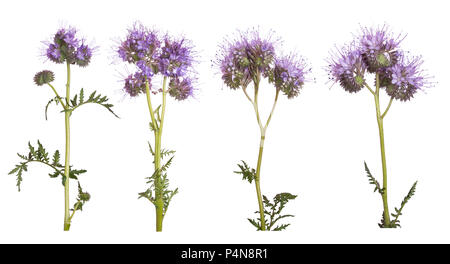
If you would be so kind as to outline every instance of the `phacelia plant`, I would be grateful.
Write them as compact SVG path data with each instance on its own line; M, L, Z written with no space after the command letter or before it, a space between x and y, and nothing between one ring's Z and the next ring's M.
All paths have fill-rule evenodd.
M256 30L240 33L236 39L227 41L221 46L217 61L224 83L233 90L241 89L246 97L252 105L256 114L256 118L260 129L260 142L258 158L256 169L250 168L245 161L238 165L239 170L234 173L243 175L243 180L255 183L259 210L255 213L259 214L259 218L247 220L260 231L270 230L277 231L286 229L289 224L276 225L280 219L294 215L282 215L281 212L287 202L297 197L289 193L280 193L275 196L273 202L269 201L266 196L261 194L260 178L263 152L267 129L278 101L279 94L283 93L290 99L298 96L310 72L304 59L294 54L287 56L280 56L275 49L277 41L273 40L272 35L264 37ZM265 123L261 119L259 111L258 98L262 78L266 78L275 89L275 97L271 111ZM248 86L253 83L253 97L249 92Z
M393 228L400 227L399 217L402 213L403 208L415 193L417 182L414 183L399 208L395 208L395 213L390 214L388 206L387 170L385 148L383 122L394 100L403 101L409 101L417 91L431 86L429 79L421 68L423 61L421 57L409 57L400 45L404 38L404 35L394 35L386 25L378 28L362 28L360 33L352 43L334 52L329 60L329 75L331 80L340 84L347 92L354 93L366 88L374 97L380 142L383 180L382 186L371 174L366 163L364 162L365 169L370 183L374 185L377 192L381 195L384 207L380 228ZM390 99L384 111L380 108L380 92L381 88L386 92ZM374 88L370 84L370 78L374 78Z
M29 154L17 154L22 161L8 174L15 174L17 178L17 185L19 192L21 185L23 172L28 171L28 164L35 162L45 164L54 171L48 175L52 178L56 178L61 175L65 196L64 231L69 231L72 219L76 211L82 210L85 203L90 200L90 194L84 191L81 186L78 177L87 171L82 169L74 169L70 164L70 118L74 110L83 105L90 103L98 104L104 107L117 117L117 116L112 110L113 105L107 102L108 98L93 91L86 99L84 89L81 89L79 93L70 99L71 66L76 65L83 67L88 66L91 60L93 50L87 45L85 40L77 38L77 30L71 27L59 29L50 42L46 42L46 57L51 61L58 64L65 64L67 69L66 92L65 97L61 97L52 83L55 79L55 74L47 69L37 73L34 77L34 81L36 85L41 86L48 85L54 93L55 97L48 102L45 108L45 116L47 120L47 110L50 104L54 103L60 105L65 116L65 155L64 166L61 162L60 150L56 150L51 158L39 140L36 147L28 142ZM69 198L69 179L73 179L78 181L78 195L77 200L71 210Z
M169 191L169 181L167 177L167 169L172 163L174 151L163 149L161 145L163 128L166 109L166 100L167 94L180 102L193 96L193 85L195 74L193 67L195 56L191 42L183 37L177 38L167 35L160 35L157 31L151 30L139 24L135 24L128 32L127 36L120 44L117 50L119 56L122 60L135 66L136 71L124 79L124 90L131 98L145 93L150 114L150 128L154 135L154 146L149 143L150 152L153 156L154 170L153 174L147 178L150 186L143 192L139 193L139 198L147 198L156 208L156 231L162 231L163 219L167 212L168 207L174 195L178 193L178 188ZM161 94L161 104L154 109L151 98L159 93ZM157 88L152 85L158 77L162 77L162 88ZM164 163L163 158L168 158Z

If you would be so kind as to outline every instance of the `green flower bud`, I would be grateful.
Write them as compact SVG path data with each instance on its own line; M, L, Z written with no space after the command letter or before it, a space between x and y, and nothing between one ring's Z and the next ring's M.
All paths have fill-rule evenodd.
M43 85L51 82L54 81L54 73L50 71L46 70L39 72L34 76L34 83L35 81L36 85L41 86Z

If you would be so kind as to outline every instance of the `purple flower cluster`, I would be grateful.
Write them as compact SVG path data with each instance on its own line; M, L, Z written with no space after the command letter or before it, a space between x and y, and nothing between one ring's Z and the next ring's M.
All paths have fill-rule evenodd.
M126 78L124 90L131 96L136 96L141 93L145 93L145 82L147 81L151 87L151 80L155 75L160 74L165 77L169 78L169 94L178 100L184 100L191 96L193 91L192 78L194 57L193 52L193 48L189 41L184 38L174 39L166 35L161 38L156 31L148 29L140 24L136 24L133 28L129 29L126 39L122 41L117 51L121 59L126 62L133 64L137 67L138 71Z
M141 93L145 93L146 89L146 79L145 75L141 72L137 72L135 73L130 75L124 80L125 84L124 85L124 89L129 95L133 97L138 95ZM149 81L149 88L151 87L151 83Z
M379 74L380 80L380 87L385 88L388 95L398 100L405 101L409 100L419 90L430 85L424 73L420 68L423 62L420 56L412 59L407 58L404 52L399 48L401 41L405 38L400 35L394 36L385 25L378 28L363 28L354 43L343 48L334 53L329 60L329 71L330 79L340 83L340 84L347 92L356 92L362 89L366 85L365 76L366 72Z
M423 75L423 73L420 68L423 62L423 60L419 57L415 57L411 59L408 59L404 57L401 57L401 62L396 64L388 69L380 75L380 82L382 87L384 87L388 95L398 100L403 101L410 100L417 91L428 84L426 79Z
M400 55L398 50L400 42L405 38L400 35L394 37L392 33L388 29L385 25L383 27L375 29L371 28L363 28L362 31L359 42L360 42L361 53L367 66L369 72L373 73L377 72L377 70L394 65L396 64L398 60Z
M193 95L193 87L191 79L185 78L187 79L173 78L170 80L169 87L169 94L176 99L180 101L184 100L188 98Z
M339 82L343 88L347 91L351 93L360 91L364 86L365 81L364 76L368 66L364 62L363 57L360 50L355 47L354 43L340 50L338 50L330 61L330 67L329 71L332 79Z
M261 74L266 77L271 69L270 67L274 60L275 54L274 41L272 41L270 37L263 39L257 31L251 31L253 32L241 33L238 39L234 41L228 41L220 48L222 49L218 59L218 64L222 73L222 78L226 85L232 89L236 89L240 87L246 87L252 80L257 81Z
M272 41L271 36L263 38L258 31L250 31L252 32L241 33L238 39L233 41L228 41L223 45L217 59L217 63L222 73L222 79L226 85L232 89L245 88L253 81L258 83L261 77L269 78L269 82L274 83L276 88L283 91L290 99L297 96L305 81L305 76L307 72L304 60L298 59L294 56L289 56L278 58L275 53L275 47L278 41Z
M161 43L157 36L157 32L147 29L141 25L135 25L133 28L128 30L128 34L126 39L122 42L118 49L118 53L120 58L124 61L134 64L141 70L142 74L150 78L157 72L159 52L160 47Z
M189 71L190 67L192 67L193 60L192 51L192 45L188 44L186 39L174 40L166 36L164 41L164 45L161 50L161 53L159 57L159 69L164 76L173 77L185 76Z
M84 67L88 65L92 56L92 49L85 44L85 40L76 38L77 29L70 27L68 28L62 28L58 30L53 39L53 42L47 43L47 47L46 54L47 58L56 63L62 63L66 61L71 64L75 64Z
M288 98L292 98L298 96L300 89L304 85L305 81L305 77L311 70L310 68L306 69L306 64L303 58L299 58L294 55L289 56L285 56L280 58L276 58L274 64L273 73L269 79L269 81L273 82L276 88L282 91Z

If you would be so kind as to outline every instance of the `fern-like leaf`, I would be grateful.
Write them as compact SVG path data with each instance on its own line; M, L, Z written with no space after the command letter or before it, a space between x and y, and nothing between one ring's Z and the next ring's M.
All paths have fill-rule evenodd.
M234 173L239 174L241 174L243 178L241 179L246 180L250 183L252 183L252 181L256 179L256 170L252 168L250 168L246 162L242 160L241 159L242 165L238 164L240 171L234 171Z
M373 177L365 161L364 162L365 170L370 184L374 185L374 192L378 191L381 195L383 194L384 190L380 185L378 181Z
M83 105L91 103L98 104L102 106L108 110L111 113L118 118L120 117L112 110L113 104L108 103L109 99L105 96L103 96L95 91L90 94L87 100L85 100L84 93L84 89L81 89L80 93L74 96L70 101L71 104L69 108L68 108L62 111L72 113L74 110Z
M294 215L287 214L283 215L282 211L290 200L294 200L297 196L286 192L278 194L273 198L273 202L269 200L266 196L263 195L264 212L265 218L265 226L267 231L279 231L284 230L291 224L287 224L275 225L279 220L290 217L294 217ZM255 219L248 219L251 224L256 227L258 231L262 230L261 226L261 218ZM259 211L254 212L259 215Z
M407 203L414 195L416 190L417 182L416 180L412 186L409 191L407 195L406 195L401 203L400 208L394 208L395 212L396 213L391 213L394 219L391 222L391 227L401 227L399 218L402 214L402 211Z
M16 176L18 191L20 191L21 184L23 180L23 172L26 172L28 169L28 164L34 162L41 163L50 167L54 171L48 174L51 178L55 178L62 175L63 181L63 186L65 181L65 177L64 173L65 167L60 162L60 153L57 149L54 153L51 159L50 159L48 151L43 146L40 141L37 141L37 147L33 146L29 141L28 144L28 154L17 154L21 161L7 174L15 174ZM77 179L77 176L81 174L86 172L86 170L78 170L70 168L70 178Z

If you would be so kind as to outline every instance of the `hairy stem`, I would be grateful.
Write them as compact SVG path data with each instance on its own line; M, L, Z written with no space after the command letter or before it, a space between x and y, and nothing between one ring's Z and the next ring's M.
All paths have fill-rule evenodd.
M161 112L160 120L160 124L159 128L157 141L155 141L155 151L158 155L158 165L155 161L155 169L161 170L161 142L164 121L166 102L166 89L167 77L164 77L163 84ZM156 231L161 232L162 230L164 206L163 194L160 190L159 192L155 193L156 199ZM161 174L158 174L157 182L156 180L155 183L156 185L160 185L161 178Z
M259 151L257 165L256 169L255 184L258 201L261 225L261 230L264 231L266 230L265 221L264 206L263 206L261 190L260 185L260 171L261 167L264 144L265 136L261 135Z
M64 171L65 179L64 185L65 203L64 229L64 231L68 231L70 228L71 219L70 216L69 185L70 165L70 112L65 112L65 167ZM67 73L66 96L66 105L69 106L70 90L70 77L71 79L70 70L70 64L71 63L67 62Z
M383 115L381 115L380 106L379 94L380 86L379 75L377 72L376 77L376 90L374 95L375 99L376 110L377 120L379 131L380 145L382 165L383 177L383 189L382 196L384 212L384 227L390 227L390 215L388 205L387 177L386 155L385 152L384 132L383 125L383 118L392 102L392 99L387 109Z
M261 230L264 231L266 230L264 208L262 198L260 183L260 176L261 168L263 153L265 138L266 131L271 119L276 106L277 100L278 100L279 90L277 89L273 105L270 113L264 127L262 124L259 112L258 99L259 81L255 81L255 96L253 101L248 96L249 95L244 91L248 98L253 104L261 134L259 151L255 179L255 184L258 201L259 211L260 214Z
M160 171L161 167L161 140L165 114L166 102L166 95L167 77L164 77L163 84L162 99L161 112L161 116L159 116L159 113L155 112L152 107L150 93L149 84L146 80L146 91L148 107L150 112L152 126L154 129L155 142L154 161L155 171ZM155 187L155 198L156 220L156 231L161 233L162 229L164 211L164 200L163 193L159 189ZM159 186L161 181L161 175L159 172L155 181L155 186ZM157 125L159 120L159 126Z

